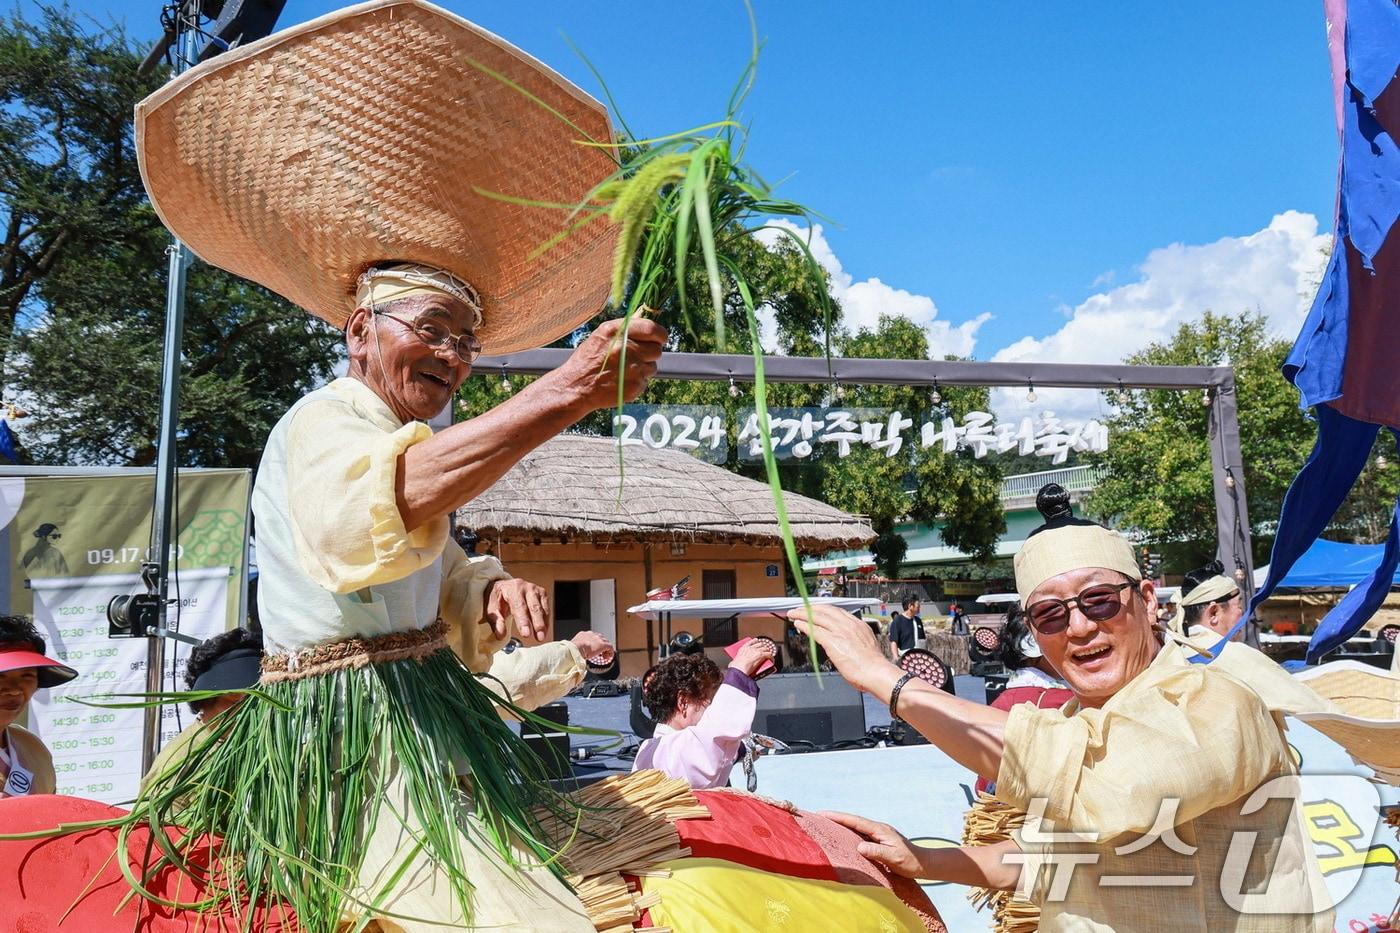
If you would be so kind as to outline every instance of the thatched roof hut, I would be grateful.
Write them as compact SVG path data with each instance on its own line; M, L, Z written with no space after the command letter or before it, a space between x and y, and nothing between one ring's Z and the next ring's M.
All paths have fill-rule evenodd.
M458 523L489 539L515 540L583 538L597 543L628 542L669 542L769 544L782 540L769 486L678 452L638 446L626 447L620 502L618 453L613 438L561 434L522 459L502 479L457 512ZM785 501L797 548L807 554L865 545L876 537L867 521L808 497L788 493Z

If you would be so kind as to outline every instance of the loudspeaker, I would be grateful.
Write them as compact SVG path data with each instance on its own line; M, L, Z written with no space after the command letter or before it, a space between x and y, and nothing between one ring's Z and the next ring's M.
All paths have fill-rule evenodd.
M789 742L807 742L821 746L836 742L863 739L866 734L865 706L861 695L835 672L823 673L821 685L817 685L817 675L810 673L774 674L762 679L753 731Z
M648 714L643 702L643 683L640 678L630 689L630 705L629 722L631 730L638 739L643 741L652 737L655 731L656 723Z
M527 720L521 722L521 736L525 743L544 763L547 777L553 779L568 778L573 775L570 760L570 738L567 732L549 729L547 725L540 725ZM569 722L568 706L561 701L543 705L534 711L535 715L551 723L568 726Z

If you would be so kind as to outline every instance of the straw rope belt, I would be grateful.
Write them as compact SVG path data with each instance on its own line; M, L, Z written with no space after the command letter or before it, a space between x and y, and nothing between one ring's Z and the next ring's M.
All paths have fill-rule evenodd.
M447 647L445 621L440 618L421 630L398 632L372 638L354 638L289 653L264 656L261 662L261 683L266 684L294 680L381 663L402 660L419 660Z

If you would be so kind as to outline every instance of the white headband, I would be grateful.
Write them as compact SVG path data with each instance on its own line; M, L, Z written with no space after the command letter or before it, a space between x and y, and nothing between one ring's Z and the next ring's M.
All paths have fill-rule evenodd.
M422 294L442 294L463 302L473 313L473 330L480 328L482 321L482 302L474 286L448 272L424 264L398 263L387 266L372 268L361 274L357 282L356 302L358 307L376 308L393 301Z
M1182 607L1207 604L1233 595L1239 592L1239 586L1234 580L1222 575L1216 575L1204 581L1191 590L1189 594L1179 598L1179 603Z

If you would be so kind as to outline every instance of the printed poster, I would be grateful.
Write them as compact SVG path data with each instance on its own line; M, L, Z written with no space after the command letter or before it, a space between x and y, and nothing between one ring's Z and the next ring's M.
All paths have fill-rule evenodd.
M0 562L0 598L11 613L31 615L47 642L49 653L78 670L79 677L63 687L39 690L29 707L27 726L41 737L54 755L58 792L118 804L133 798L141 775L144 709L101 709L75 701L111 702L114 695L147 693L148 638L108 638L107 605L113 596L145 592L138 571L148 554L154 503L154 470L125 470L102 473L84 469L0 468ZM175 524L177 535L171 552L170 625L182 634L200 640L241 623L245 609L245 546L251 478L248 470L181 470ZM192 646L166 639L160 689L184 690L184 665ZM162 707L162 743L194 721L187 706Z

